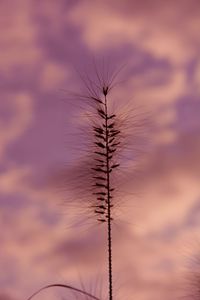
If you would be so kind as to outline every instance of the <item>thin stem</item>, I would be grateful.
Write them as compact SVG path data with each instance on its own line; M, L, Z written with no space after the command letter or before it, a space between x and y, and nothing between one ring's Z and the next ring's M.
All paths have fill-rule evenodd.
M106 137L105 135L106 142L106 167L107 187L107 207L108 219L107 223L108 237L108 262L109 282L109 300L111 300L113 299L112 290L112 237L111 218L111 206L110 199L111 201L110 194L110 173L109 154L109 148L108 141L109 137L108 128L108 116L107 99L105 94L105 116L106 114L105 123Z

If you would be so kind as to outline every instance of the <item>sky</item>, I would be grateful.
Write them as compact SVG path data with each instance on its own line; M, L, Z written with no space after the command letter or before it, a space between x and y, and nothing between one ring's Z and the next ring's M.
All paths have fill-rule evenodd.
M87 200L81 195L78 179L73 184L73 193L70 179L84 167L84 150L87 145L79 129L87 127L87 119L83 113L89 107L75 94L81 94L85 88L81 77L95 77L95 66L100 72L118 70L124 66L116 79L117 84L110 94L111 100L118 112L125 111L130 120L128 132L129 138L128 160L124 160L123 176L119 177L119 201L115 204L116 214L113 226L114 299L159 300L178 299L182 296L188 296L195 292L192 282L198 279L193 273L194 267L198 272L200 245L200 163L199 159L200 147L200 4L198 0L139 0L78 0L40 0L0 0L0 88L1 92L0 109L0 271L0 300L17 300L25 299L42 286L53 283L64 283L83 288L106 300L107 293L106 244L106 230L91 217L88 222ZM67 291L52 289L41 293L36 299L67 299ZM142 125L141 138L136 138L135 121ZM140 113L136 116L136 107Z

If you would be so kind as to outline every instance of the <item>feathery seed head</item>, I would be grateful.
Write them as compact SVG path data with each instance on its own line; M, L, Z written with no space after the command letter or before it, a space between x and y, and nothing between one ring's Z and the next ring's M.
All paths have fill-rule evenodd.
M88 219L95 215L96 219L102 222L107 222L109 217L112 219L114 214L118 212L123 203L119 197L121 188L121 184L126 184L123 177L129 170L125 170L130 162L134 168L137 160L137 156L143 146L143 137L144 121L138 113L138 116L134 105L134 110L121 100L117 104L111 97L111 91L115 84L116 72L112 74L104 74L95 70L95 76L84 76L83 80L85 91L80 97L83 104L84 99L84 104L82 114L78 116L78 120L83 120L80 127L81 133L79 142L81 142L81 151L84 155L79 159L76 160L76 167L70 170L67 180L68 182L68 192L71 187L72 192L79 201L73 201L73 206L76 206L76 211L81 213L87 209ZM82 217L87 216L82 214Z

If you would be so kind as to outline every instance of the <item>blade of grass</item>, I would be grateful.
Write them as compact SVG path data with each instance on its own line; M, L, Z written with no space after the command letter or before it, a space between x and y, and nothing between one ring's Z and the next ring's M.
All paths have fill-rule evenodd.
M87 292L82 290L69 285L63 284L49 284L51 285L47 285L43 287L30 296L27 300L31 300L32 299L37 295L44 290L55 287L59 287L69 289L82 294L96 300L101 300L95 296L94 296Z

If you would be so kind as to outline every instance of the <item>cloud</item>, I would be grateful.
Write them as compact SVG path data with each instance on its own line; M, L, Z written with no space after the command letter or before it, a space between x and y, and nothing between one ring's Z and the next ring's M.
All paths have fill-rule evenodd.
M0 291L0 300L13 300L15 299L11 297L7 294L5 293L1 293Z
M186 1L182 2L178 1L174 2L170 1L167 5L157 1L153 1L147 6L145 1L138 5L136 1L127 1L123 4L114 5L113 1L107 2L98 2L82 1L75 6L69 13L69 19L75 25L81 28L83 39L88 47L97 50L102 49L107 49L119 46L123 44L130 44L134 47L138 47L141 51L146 51L157 59L166 59L176 64L185 63L194 56L198 54L199 42L198 34L199 18L196 8L193 4L194 0L190 3Z
M44 63L42 68L41 69L39 84L41 85L41 89L45 91L53 91L55 92L59 87L62 88L65 86L67 78L67 68L57 63L49 62L45 62L47 63Z
M21 168L17 167L19 168L13 168L4 172L0 175L1 181L0 185L0 189L2 193L10 194L15 193L20 190L21 186L22 188L22 182L24 187L24 185L25 181L31 173L29 168Z
M199 96L200 94L200 62L198 62L195 73L195 90L197 90Z
M68 282L68 278L78 286L78 270L88 285L102 259L104 234L102 228L85 227L65 229L77 211L67 205L58 206L60 195L49 190L43 185L41 172L48 170L35 162L46 160L52 164L63 161L66 154L56 148L53 130L57 131L56 118L61 118L55 114L52 98L43 98L43 94L51 92L62 85L70 74L65 70L66 62L86 60L85 53L114 53L123 48L122 56L126 57L127 51L129 64L127 81L112 93L114 99L133 99L136 105L140 104L151 110L157 130L152 134L153 146L145 156L140 175L131 173L132 165L127 166L130 172L126 178L127 195L123 196L119 220L113 224L113 246L115 259L116 281L120 282L126 281L120 292L123 296L134 295L138 299L172 299L171 291L177 287L177 282L182 275L181 268L184 264L184 244L189 244L198 233L199 173L199 143L198 100L191 96L186 102L182 99L199 89L199 65L192 70L190 62L197 59L199 48L199 3L194 1L129 1L79 1L66 8L63 2L45 1L35 4L22 0L17 4L6 1L2 2L2 11L3 29L0 42L2 44L1 69L8 82L11 77L15 80L13 92L4 93L1 104L9 114L0 121L0 161L7 165L0 172L1 234L1 246L0 259L1 269L7 269L0 276L0 283L16 293L17 299L25 298L42 285L53 281ZM23 161L23 165L18 165L17 159L7 156L8 147L22 152L19 161ZM26 132L33 124L35 132L25 136ZM39 151L34 149L34 141L39 142ZM49 300L52 292L42 294ZM17 140L21 147L13 147ZM194 109L188 112L188 104ZM67 155L69 162L71 157L68 151ZM21 86L21 81L28 86ZM69 198L69 191L64 196ZM36 185L33 177L37 177ZM21 69L26 70L22 75ZM194 252L193 245L190 253ZM102 241L99 237L102 232Z
M1 36L0 41L1 47L0 70L7 74L17 67L17 66L32 65L40 58L40 52L35 43L35 27L32 22L30 16L30 10L29 2L22 0L15 3L11 1L3 1L1 4L1 11L0 13L2 22L1 29ZM10 5L12 5L12 10L10 9Z
M177 98L184 94L186 87L185 89L186 76L183 70L176 70L176 69L169 72L162 70L166 77L161 84L157 83L148 84L152 79L152 73L147 71L146 75L133 77L131 84L134 95L138 102L146 103L147 105L162 106L163 104L173 102L177 100ZM155 77L158 81L160 77L160 72L155 71Z
M22 135L28 128L32 122L33 120L33 102L32 98L29 93L21 91L15 94L9 93L10 94L5 94L4 92L3 96L6 98L9 109L9 110L13 112L12 116L9 121L1 121L0 124L0 137L1 141L0 150L0 160L2 160L5 154L6 150L8 146Z

